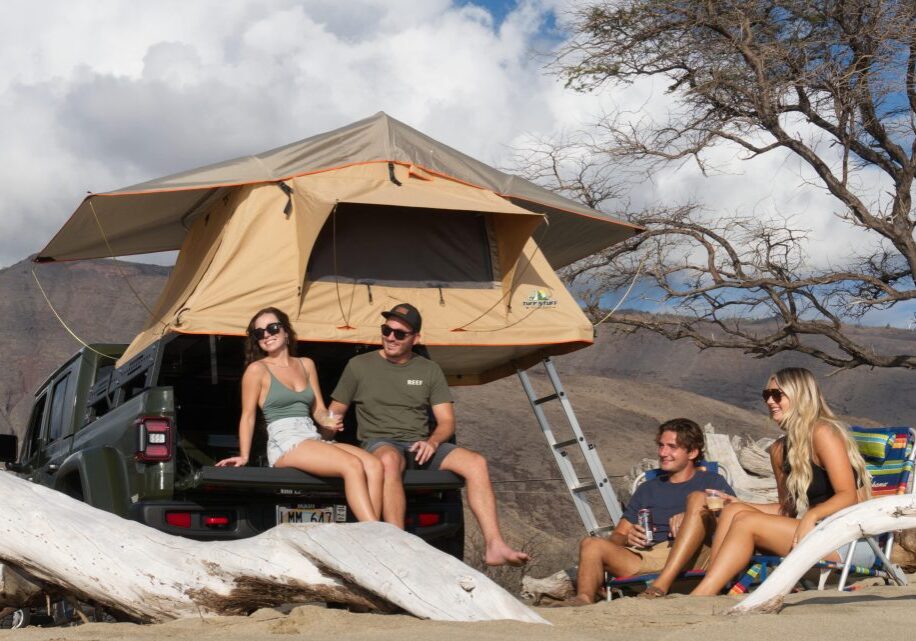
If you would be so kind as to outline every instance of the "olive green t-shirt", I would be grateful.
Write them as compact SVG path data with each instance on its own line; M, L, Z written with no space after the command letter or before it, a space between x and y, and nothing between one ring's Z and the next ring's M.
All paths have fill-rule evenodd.
M431 360L415 355L404 364L398 365L391 363L375 351L352 358L348 363L332 395L333 399L348 405L355 404L358 424L358 437L361 441L376 438L410 441L425 439L429 434L428 407L453 401L444 375L440 367Z

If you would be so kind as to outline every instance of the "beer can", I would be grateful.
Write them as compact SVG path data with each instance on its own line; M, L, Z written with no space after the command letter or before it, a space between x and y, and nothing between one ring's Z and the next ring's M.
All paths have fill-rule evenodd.
M638 524L642 527L645 532L646 546L649 547L653 545L653 527L650 509L644 508L639 510L637 514L638 520Z

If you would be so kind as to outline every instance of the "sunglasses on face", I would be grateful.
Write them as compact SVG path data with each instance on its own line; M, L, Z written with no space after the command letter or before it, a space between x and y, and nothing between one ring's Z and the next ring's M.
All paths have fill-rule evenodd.
M284 326L279 322L273 322L262 328L253 328L250 333L256 340L261 341L268 335L272 336L278 334Z
M381 325L381 332L384 337L388 337L393 334L395 339L399 341L403 340L409 336L413 335L416 332L409 332L393 328L385 324Z
M770 388L762 390L762 397L765 402L772 398L776 403L780 403L783 397L784 397L784 393L779 389L768 389Z

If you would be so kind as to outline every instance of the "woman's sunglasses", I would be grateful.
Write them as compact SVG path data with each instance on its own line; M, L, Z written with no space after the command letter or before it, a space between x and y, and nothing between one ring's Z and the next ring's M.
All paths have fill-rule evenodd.
M762 390L762 397L765 402L772 398L776 403L780 403L784 395L781 389L768 389L770 388Z
M277 334L284 328L281 322L273 322L262 328L253 328L250 333L257 341L261 341L268 335L272 336Z
M388 337L393 334L396 340L401 341L407 337L414 334L416 332L409 332L402 330L396 329L391 327L386 324L381 324L381 332L384 337Z

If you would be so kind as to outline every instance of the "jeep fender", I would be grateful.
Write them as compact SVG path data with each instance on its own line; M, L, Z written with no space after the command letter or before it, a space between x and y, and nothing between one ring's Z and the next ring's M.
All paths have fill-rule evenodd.
M115 449L106 447L78 451L66 459L55 475L54 489L70 494L68 486L75 476L78 481L83 501L92 506L127 518L129 505L127 476L121 455Z

